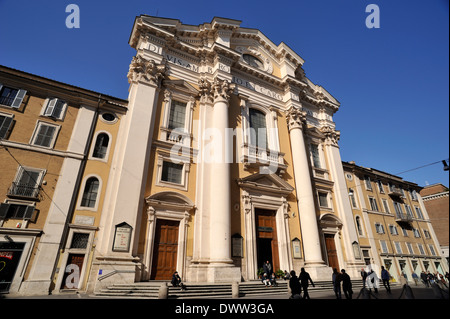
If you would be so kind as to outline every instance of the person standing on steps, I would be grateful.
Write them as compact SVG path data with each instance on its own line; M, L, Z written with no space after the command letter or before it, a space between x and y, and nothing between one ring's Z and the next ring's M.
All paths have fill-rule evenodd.
M272 266L268 260L267 259L266 263L264 263L263 267L263 271L264 271L270 279L272 272Z
M309 273L306 272L304 268L301 268L301 272L299 276L300 283L303 290L303 299L310 299L310 297L308 291L309 282L311 282L312 286L315 287L315 285L312 280L309 274Z
M340 285L341 281L341 275L337 270L335 267L333 270L332 279L333 285L333 289L335 293L337 299L341 299L341 289Z
M289 286L291 290L291 295L290 299L300 299L301 297L301 286L299 280L299 279L296 275L296 273L293 269L290 273Z
M342 287L345 295L347 299L352 299L352 295L353 293L352 289L352 285L350 277L345 271L345 269L343 269L341 270L342 276Z

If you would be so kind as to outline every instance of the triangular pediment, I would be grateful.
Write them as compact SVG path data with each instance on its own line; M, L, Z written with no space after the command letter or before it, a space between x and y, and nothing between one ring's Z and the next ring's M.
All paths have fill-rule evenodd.
M291 185L277 175L275 174L262 174L258 173L236 180L239 186L244 189L250 189L275 193L283 195L287 195L291 193L294 189Z
M163 86L181 91L182 91L192 96L197 96L199 92L200 91L186 81L184 80L164 80L163 82Z

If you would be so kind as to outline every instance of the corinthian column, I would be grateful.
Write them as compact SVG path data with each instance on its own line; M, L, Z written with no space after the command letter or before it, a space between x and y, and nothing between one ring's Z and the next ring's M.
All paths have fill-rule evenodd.
M232 263L231 254L231 189L230 164L226 157L229 142L226 138L229 125L229 121L228 111L230 95L234 89L234 85L225 80L220 80L216 79L212 85L212 92L214 97L212 123L214 130L218 133L213 136L213 153L211 167L210 184L211 188L210 207L211 211L210 224L211 229L210 236L211 245L210 256L210 262L213 264L228 264Z
M302 131L303 123L306 119L306 113L292 107L287 115L288 128L289 130L294 172L295 184L299 210L299 215L303 240L305 267L311 268L310 267L324 266L324 262L322 258L318 227L315 209L315 205L307 154Z

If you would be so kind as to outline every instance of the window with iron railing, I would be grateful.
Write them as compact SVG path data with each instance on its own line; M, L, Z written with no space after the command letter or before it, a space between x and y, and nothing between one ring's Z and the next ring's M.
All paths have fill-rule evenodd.
M43 170L33 169L26 168L21 166L18 171L16 178L12 183L8 191L7 196L13 196L29 198L37 198L39 193L40 182L43 174Z

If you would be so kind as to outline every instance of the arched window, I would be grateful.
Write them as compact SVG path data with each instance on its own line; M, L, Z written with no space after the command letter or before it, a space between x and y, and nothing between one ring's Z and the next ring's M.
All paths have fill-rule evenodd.
M81 206L84 207L91 207L91 208L95 207L96 202L99 188L99 183L98 179L94 177L90 177L86 182L81 202Z
M108 148L109 140L109 136L105 133L100 133L102 134L98 134L92 156L96 158L104 159L106 156Z
M250 144L257 147L267 149L268 147L267 133L266 122L266 115L262 112L256 109L250 108L249 110L250 134Z

